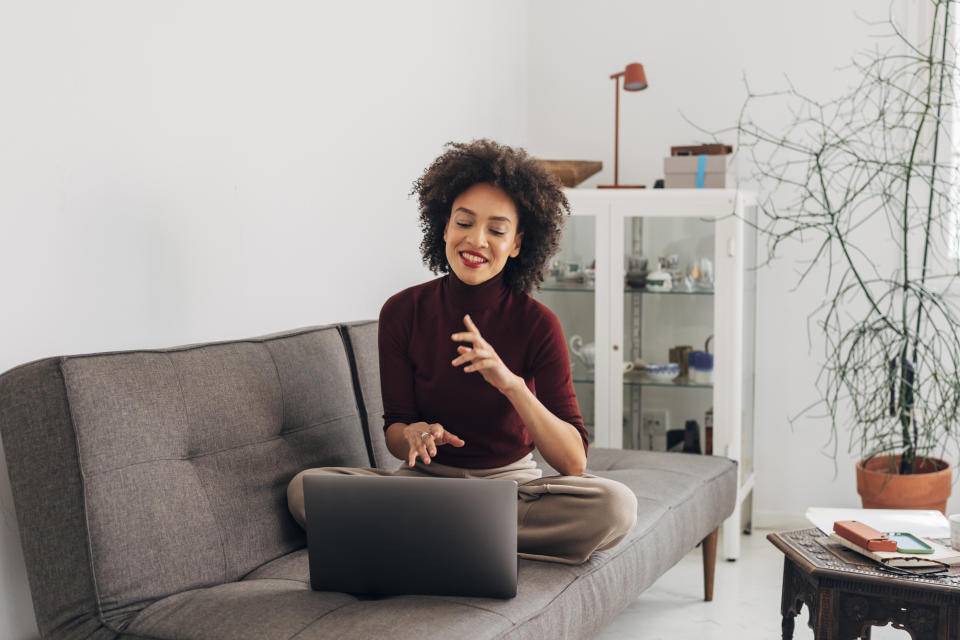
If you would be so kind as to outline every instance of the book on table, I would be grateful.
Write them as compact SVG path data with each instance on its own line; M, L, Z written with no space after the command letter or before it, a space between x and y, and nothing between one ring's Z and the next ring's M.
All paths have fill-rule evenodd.
M933 510L911 510L832 508L810 507L805 516L834 541L843 546L883 565L894 567L921 568L925 566L936 566L940 563L952 566L960 566L960 552L943 544L941 540L949 537L949 523L941 512ZM908 532L916 536L933 548L933 553L913 554L896 551L885 551L871 550L839 535L834 530L834 523L843 520L860 522L880 532Z
M960 566L960 552L930 539L922 540L933 548L933 552L921 555L903 553L896 551L871 551L835 533L831 533L828 538L879 563L889 566L905 568L913 568L934 567L941 563L952 566Z

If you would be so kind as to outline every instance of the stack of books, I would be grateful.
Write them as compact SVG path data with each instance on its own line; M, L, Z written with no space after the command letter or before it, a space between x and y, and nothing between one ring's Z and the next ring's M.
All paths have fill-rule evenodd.
M882 568L904 573L920 572L927 576L932 572L944 572L947 567L960 566L960 550L956 550L943 543L943 539L949 539L949 523L940 511L867 509L811 508L806 512L807 519L811 521L833 541L878 563Z

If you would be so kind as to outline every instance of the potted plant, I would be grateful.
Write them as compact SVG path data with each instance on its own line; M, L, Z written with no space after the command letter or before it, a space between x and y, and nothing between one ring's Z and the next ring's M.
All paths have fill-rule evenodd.
M910 41L891 18L885 24L890 34L880 47L852 61L860 81L844 96L828 102L814 101L794 89L762 95L749 92L737 126L739 153L751 159L761 195L759 229L767 234L771 257L787 241L801 241L812 249L812 257L799 278L825 277L826 301L810 315L825 336L825 355L817 382L820 400L803 413L822 406L831 422L832 436L849 427L849 448L862 456L857 464L858 486L865 507L936 508L944 511L951 484L950 460L955 461L960 432L960 313L949 292L958 287L958 219L960 192L957 167L950 161L947 115L954 106L955 49L949 43L950 0L935 0L929 37L920 42ZM760 125L752 117L757 101L782 101L791 121L784 132Z

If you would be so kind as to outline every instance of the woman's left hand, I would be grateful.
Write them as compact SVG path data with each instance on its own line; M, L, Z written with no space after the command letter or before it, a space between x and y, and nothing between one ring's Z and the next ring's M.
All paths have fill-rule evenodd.
M505 393L511 386L516 384L519 378L508 369L491 345L484 340L470 316L466 315L463 320L468 331L456 333L451 336L454 342L471 342L473 347L458 346L457 350L460 355L451 362L454 367L469 363L462 371L467 372L480 372L485 381L497 388L501 393Z

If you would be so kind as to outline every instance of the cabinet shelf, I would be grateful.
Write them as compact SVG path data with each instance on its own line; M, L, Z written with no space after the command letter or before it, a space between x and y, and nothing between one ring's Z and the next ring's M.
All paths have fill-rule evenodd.
M638 294L659 296L661 295L702 296L714 296L714 290L697 290L689 291L685 290L657 291L652 291L644 289L632 288L627 287L623 291L628 294Z
M704 296L714 296L714 290L696 290L692 291L682 290L676 290L660 292L638 288L624 287L624 293L636 295L639 294L661 296L659 295ZM584 292L595 293L595 287L582 284L573 284L551 283L552 284L542 286L540 291L549 292Z
M676 383L671 381L663 382L639 379L633 380L625 377L624 381L624 385L629 386L650 387L673 388L682 388L713 389L713 383L696 383L688 382Z
M712 389L714 385L711 383L690 383L692 382L676 383L671 381L663 382L637 378L633 379L625 376L623 383L624 385L634 387L650 387L671 388L686 389L690 388L701 389ZM591 378L575 378L572 380L576 384L594 384L595 380Z
M551 283L550 285L541 285L541 291L558 292L586 292L595 293L595 287L586 285L582 283L569 284L559 283Z

